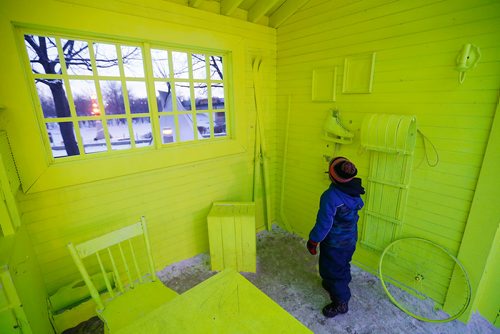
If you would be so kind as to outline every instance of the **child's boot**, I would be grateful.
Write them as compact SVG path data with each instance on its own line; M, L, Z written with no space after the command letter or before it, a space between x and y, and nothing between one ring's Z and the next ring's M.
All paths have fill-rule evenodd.
M322 310L323 315L328 318L330 318L334 317L339 314L344 314L348 312L348 303L344 302L332 302L324 307Z

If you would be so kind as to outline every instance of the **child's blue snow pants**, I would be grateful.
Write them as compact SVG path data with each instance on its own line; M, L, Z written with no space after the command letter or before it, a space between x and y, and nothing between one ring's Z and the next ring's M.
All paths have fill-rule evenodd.
M322 285L329 294L332 302L343 302L347 303L351 297L351 293L349 288L349 284L351 280L350 262L356 246L354 245L343 248L336 248L326 243L320 242L319 268L319 272L322 279Z

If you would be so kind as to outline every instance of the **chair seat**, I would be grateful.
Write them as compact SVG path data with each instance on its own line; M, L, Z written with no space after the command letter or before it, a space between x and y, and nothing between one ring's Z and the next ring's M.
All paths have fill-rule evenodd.
M120 295L114 298L106 304L106 308L99 314L100 318L106 323L111 333L116 330L144 316L155 309L178 296L175 291L167 287L160 281L157 280L156 281L140 284Z

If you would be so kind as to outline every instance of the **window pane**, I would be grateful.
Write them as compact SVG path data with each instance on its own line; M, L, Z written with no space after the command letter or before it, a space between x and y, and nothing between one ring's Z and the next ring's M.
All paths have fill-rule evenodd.
M120 74L117 58L116 46L111 44L98 43L94 43L94 49L98 74L101 76L119 76Z
M146 86L145 82L128 81L126 84L127 86L130 109L131 113L148 113L149 111Z
M92 66L91 64L88 43L84 41L72 40L68 40L62 39L61 41L66 64L67 68L68 74L73 75L92 75Z
M175 78L189 78L188 57L187 53L177 52L172 52L172 56L174 75Z
M48 80L48 79L43 82L35 80L38 94L44 115L45 118L60 117L71 117L66 91L64 86L62 80Z
M114 150L127 149L131 148L130 136L127 119L125 118L119 118L117 119L109 119L107 122L108 130L110 135L111 143L111 148Z
M54 101L52 94L48 85L39 81L35 83L38 94L39 100L42 108L43 114L45 118L50 118L57 117L55 108Z
M142 51L140 47L125 46L121 46L122 57L125 75L127 77L144 77L144 68L142 56Z
M207 113L197 113L197 120L198 138L202 139L205 138L209 138L210 136L210 123L209 114Z
M25 35L24 38L31 66L33 73L46 74L61 74L61 68L55 38L31 35ZM40 55L45 55L42 57L38 56Z
M100 115L100 113L94 81L86 80L70 80L70 85L73 97L73 100L77 116L96 116Z
M198 110L207 110L208 108L208 96L207 85L204 83L197 83L199 84L195 84L194 92L195 96L195 108Z
M173 110L172 105L172 97L170 93L168 92L170 91L169 87L169 83L161 82L155 82L155 86L156 96L158 111L160 112L171 111Z
M210 79L215 80L222 80L223 78L223 68L222 57L220 56L210 56Z
M151 53L153 69L153 74L155 78L168 78L169 76L168 56L168 52L164 50L151 49Z
M225 109L224 88L222 83L219 84L212 84L211 88L212 92L212 108L215 109Z
M55 158L68 156L68 154L64 142L63 136L61 133L61 129L60 124L64 128L69 128L69 131L72 135L74 141L75 135L73 130L73 126L72 122L62 122L60 123L52 122L50 123L46 123L46 128L51 148L53 157Z
M177 110L180 111L187 110L191 110L191 99L190 84L188 83L176 83L175 86L175 90L177 98Z
M214 115L214 124L215 122L214 129L214 135L217 136L225 136L226 134L226 114L223 112L215 112Z
M176 136L174 116L161 116L159 117L160 123L160 127L162 142L164 144L171 143L176 141Z
M123 96L122 85L121 81L100 81L100 85L103 102L106 116L107 115L125 114L125 109Z
M139 118L133 118L132 123L133 130L135 141L137 147L151 146L153 144L152 129L150 119L149 117L141 117Z
M93 153L107 151L106 142L103 127L101 121L87 120L89 121L80 121L78 122L81 135L84 147L85 153Z
M192 58L193 78L196 79L206 79L206 66L205 55L201 54L192 54Z
M194 140L194 125L191 114L186 114L182 115L179 115L178 121L179 125L180 142L181 141L185 141Z

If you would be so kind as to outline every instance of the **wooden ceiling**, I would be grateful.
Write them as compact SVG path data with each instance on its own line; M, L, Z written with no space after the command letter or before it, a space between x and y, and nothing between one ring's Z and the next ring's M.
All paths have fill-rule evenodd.
M276 28L280 26L284 21L310 0L164 0L166 1L222 15L241 19L250 22Z

